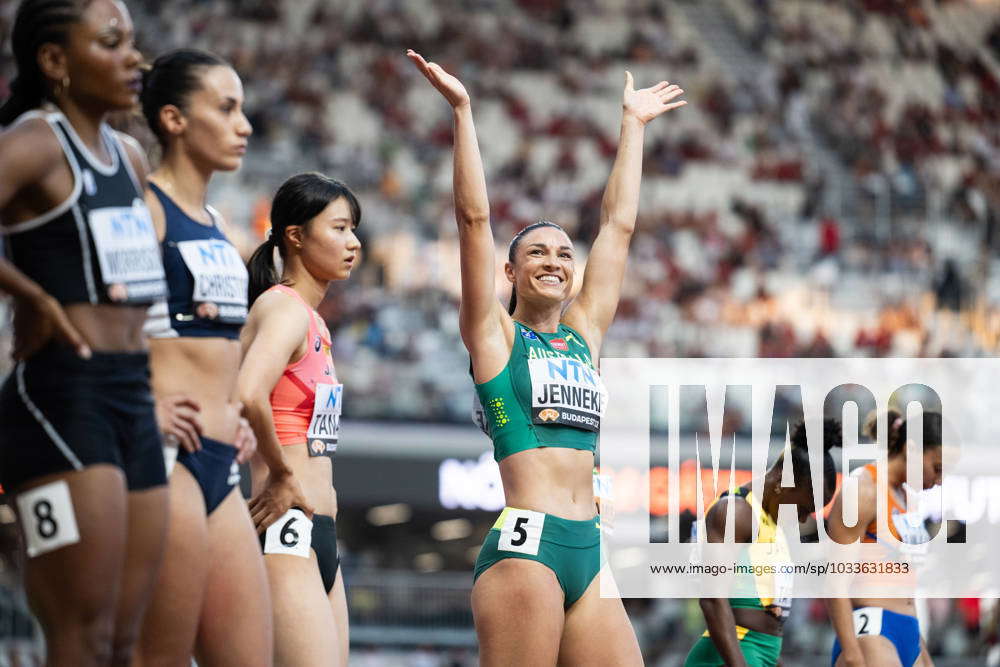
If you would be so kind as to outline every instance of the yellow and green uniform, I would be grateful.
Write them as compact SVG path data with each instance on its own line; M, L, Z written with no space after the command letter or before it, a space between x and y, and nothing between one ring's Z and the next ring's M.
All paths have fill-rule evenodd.
M738 564L744 566L782 566L790 563L789 551L783 533L774 521L757 502L750 490L740 487L721 494L716 502L729 495L743 498L752 508L757 524L757 539L744 550ZM755 574L745 588L752 589L754 596L729 598L730 607L758 609L783 620L790 611L791 573ZM741 651L750 667L770 667L777 665L782 645L782 637L753 630L737 625L735 629ZM707 629L690 651L683 667L723 667L725 664Z
M515 339L508 362L496 377L475 387L482 412L477 420L493 441L495 458L498 462L519 452L540 447L556 447L595 452L601 417L606 404L606 392L594 365L586 341L578 332L561 323L554 333L538 332L515 321ZM600 531L598 517L577 521L529 510L506 507L486 537L475 567L475 579L497 562L506 558L520 558L541 562L553 570L563 589L566 609L581 596L600 570Z

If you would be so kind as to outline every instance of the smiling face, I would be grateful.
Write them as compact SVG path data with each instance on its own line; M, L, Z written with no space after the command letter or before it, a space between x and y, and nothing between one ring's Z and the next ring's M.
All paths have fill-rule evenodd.
M304 266L315 277L321 280L343 280L349 278L352 269L358 265L361 244L355 233L355 226L347 199L339 196L329 204L323 211L308 222L302 229L300 256Z
M40 48L38 56L42 71L58 90L57 101L63 102L67 97L81 107L101 112L128 109L136 105L141 88L140 53L135 49L133 25L129 13L124 4L115 0L94 0L86 6L80 21L70 27L66 45L45 44ZM66 76L69 82L68 90L61 89Z
M505 263L505 272L516 292L518 301L546 304L554 302L562 303L570 297L575 271L575 256L571 241L566 233L557 227L543 226L528 232L518 241L514 256L514 261Z
M175 120L169 117L175 107L165 107L161 112L161 122L171 136L178 140L177 147L184 151L198 164L212 170L231 171L239 168L246 150L248 138L252 132L252 127L243 112L243 88L239 77L231 67L223 65L200 67L199 88L191 92L184 104L185 110L177 112Z

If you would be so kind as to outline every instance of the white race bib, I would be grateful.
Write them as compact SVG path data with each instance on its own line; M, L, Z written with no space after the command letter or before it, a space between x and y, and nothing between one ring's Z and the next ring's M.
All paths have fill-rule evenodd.
M599 431L601 418L607 405L607 392L597 371L581 361L567 358L528 359L532 398L531 410L533 424L561 424L595 432Z
M59 480L18 494L17 501L20 516L22 521L28 557L32 558L71 544L79 542L80 538L74 510L68 485L65 480Z
M192 299L196 316L225 323L238 324L245 323L247 312L248 276L245 266L235 247L227 241L219 239L177 241L177 247L194 280Z
M340 419L342 408L343 384L317 384L313 412L307 435L307 448L310 456L322 456L335 453L339 439Z
M137 198L131 207L106 207L90 210L88 219L105 288L110 300L115 302L150 301L166 295L166 288L160 248L149 212L142 200Z
M309 558L311 545L312 522L301 509L292 508L266 529L264 550L264 554L277 554L292 555Z
M883 609L879 607L865 607L857 609L852 612L855 633L858 637L870 635L880 635L882 629Z
M513 509L507 509L505 520L501 528L501 533L498 544L498 550L517 552L533 555L537 555L546 514L529 510Z

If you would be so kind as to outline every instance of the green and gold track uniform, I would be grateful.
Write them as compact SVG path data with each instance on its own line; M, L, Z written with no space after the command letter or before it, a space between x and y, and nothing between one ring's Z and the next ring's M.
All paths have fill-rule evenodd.
M744 498L754 511L758 529L757 539L745 549L738 564L744 567L761 566L781 567L790 563L789 551L782 531L757 502L750 490L740 487L722 494L716 502L729 495ZM743 588L743 582L756 593L755 597L729 598L730 607L758 609L782 619L787 617L790 605L792 575L788 573L762 574L755 573L750 580L747 575L741 578L737 589ZM782 637L753 630L737 625L735 629L741 652L750 667L772 667L778 663L782 644ZM706 630L690 651L683 667L724 667L724 661Z
M478 421L494 443L494 458L498 461L522 451L543 447L558 447L595 452L601 417L606 403L606 392L595 368L586 341L578 332L561 323L555 333L537 332L515 321L515 339L508 362L496 377L475 387L482 412ZM541 562L553 570L563 589L567 608L581 596L600 569L600 531L598 518L576 521L529 510L506 507L485 540L475 567L475 579L497 562L506 558L520 558Z

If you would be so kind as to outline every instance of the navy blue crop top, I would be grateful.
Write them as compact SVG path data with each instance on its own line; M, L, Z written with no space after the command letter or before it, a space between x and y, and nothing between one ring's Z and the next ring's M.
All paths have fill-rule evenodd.
M115 133L106 124L100 126L100 138L111 158L111 164L102 164L83 143L62 113L37 110L22 115L14 124L33 118L42 118L48 123L58 140L73 175L73 190L65 201L39 217L0 228L7 235L5 251L12 263L61 303L148 305L165 296L166 286L161 258L151 218L142 197L142 190L124 148Z
M149 186L162 205L165 216L165 235L162 243L163 263L169 288L169 298L151 307L147 332L153 338L182 337L209 337L237 339L247 314L248 274L240 255L219 227L217 213L206 208L215 223L210 226L200 223L189 216L155 184L150 181Z

